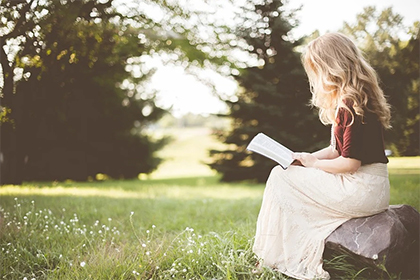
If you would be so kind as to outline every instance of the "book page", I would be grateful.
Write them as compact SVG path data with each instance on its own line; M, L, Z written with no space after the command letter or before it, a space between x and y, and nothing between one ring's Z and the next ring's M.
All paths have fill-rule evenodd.
M249 150L260 154L277 162L285 169L295 160L292 157L293 152L271 138L262 133L260 133L252 139L247 148Z

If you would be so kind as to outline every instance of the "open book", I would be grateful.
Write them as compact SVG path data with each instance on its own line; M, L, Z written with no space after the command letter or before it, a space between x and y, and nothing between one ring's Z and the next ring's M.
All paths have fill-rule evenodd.
M294 160L292 157L293 152L287 148L261 132L254 137L248 145L247 148L249 150L260 154L275 161L280 164L283 169L287 169L291 164Z

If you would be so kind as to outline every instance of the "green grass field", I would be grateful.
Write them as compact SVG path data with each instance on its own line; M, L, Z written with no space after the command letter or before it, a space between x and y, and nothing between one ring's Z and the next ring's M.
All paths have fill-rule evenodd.
M264 188L263 184L240 183L230 184L220 183L217 176L203 162L209 161L206 151L209 147L220 147L204 129L171 131L177 139L160 153L168 160L146 180L88 182L84 183L64 182L26 183L22 186L0 186L0 279L206 279L285 279L280 275L267 269L260 275L251 274L256 261L251 250L255 226ZM420 157L410 158L391 158L389 166L391 185L391 204L409 204L419 209L420 183ZM352 278L358 272L348 269L348 277ZM346 266L341 263L332 263L334 267Z

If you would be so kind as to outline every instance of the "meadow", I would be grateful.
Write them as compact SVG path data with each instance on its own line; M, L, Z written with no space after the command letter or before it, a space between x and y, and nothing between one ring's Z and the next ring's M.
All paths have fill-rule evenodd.
M158 170L149 176L140 176L138 180L79 182L27 182L21 186L0 186L0 279L247 279L287 279L281 275L270 270L264 270L262 274L252 274L256 260L251 250L256 221L265 185L249 182L222 184L217 175L204 164L208 159L206 150L210 147L221 147L209 135L208 130L202 128L172 132L176 140L162 151L160 155L168 159ZM391 204L410 204L419 210L420 184L420 157L408 158L390 158ZM360 279L358 272L339 259L325 264L349 279Z

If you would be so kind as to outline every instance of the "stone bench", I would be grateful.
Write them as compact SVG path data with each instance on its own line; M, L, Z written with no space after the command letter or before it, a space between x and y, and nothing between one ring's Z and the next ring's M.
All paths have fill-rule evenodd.
M412 207L407 205L392 205L384 212L368 217L351 219L336 229L326 240L325 247L324 258L328 260L334 256L345 255L348 262L355 266L359 270L367 267L371 268L374 274L382 277L388 273L398 275L403 279L420 279L419 270L419 252L420 248L419 241L419 227L420 215L418 211Z

